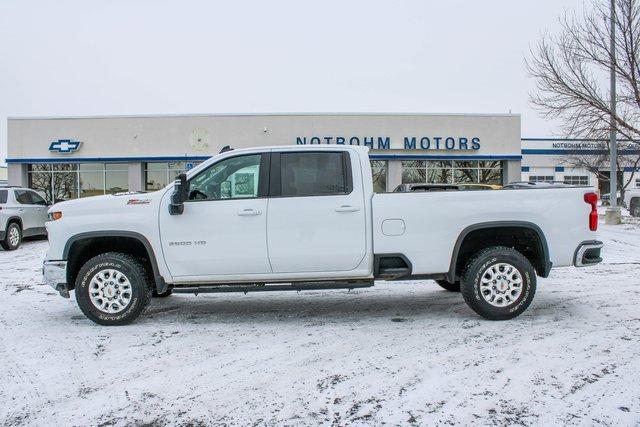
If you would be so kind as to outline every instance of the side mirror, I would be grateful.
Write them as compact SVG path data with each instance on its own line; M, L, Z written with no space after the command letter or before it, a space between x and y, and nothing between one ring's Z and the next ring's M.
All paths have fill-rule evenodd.
M174 182L174 191L171 196L171 202L169 206L169 213L172 215L179 215L183 213L184 209L184 203L188 198L189 190L189 186L186 175L185 173L180 173Z

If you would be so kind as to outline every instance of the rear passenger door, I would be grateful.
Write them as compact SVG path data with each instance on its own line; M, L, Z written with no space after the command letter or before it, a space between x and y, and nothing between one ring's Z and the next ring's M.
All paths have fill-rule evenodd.
M31 196L29 192L25 190L15 190L14 194L18 212L22 222L22 227L24 231L30 230L36 227L36 213L35 208L32 204Z
M324 272L353 270L360 264L366 253L365 207L361 178L356 182L355 189L352 171L357 167L359 178L359 168L348 152L333 152L327 151L309 152L282 151L273 153L271 161L270 194L267 223L267 235L269 259L274 273Z

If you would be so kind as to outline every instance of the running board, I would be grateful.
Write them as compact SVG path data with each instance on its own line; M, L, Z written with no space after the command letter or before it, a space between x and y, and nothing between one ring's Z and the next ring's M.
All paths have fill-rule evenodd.
M204 293L219 293L242 292L242 293L268 291L294 291L317 290L344 289L365 288L374 286L373 280L368 281L346 282L302 282L287 284L264 284L236 285L232 284L224 285L204 285L185 287L173 287L173 293L191 293L195 294Z

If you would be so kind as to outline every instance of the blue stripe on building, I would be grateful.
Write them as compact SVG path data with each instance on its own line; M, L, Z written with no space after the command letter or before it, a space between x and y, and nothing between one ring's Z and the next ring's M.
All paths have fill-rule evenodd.
M592 155L596 155L607 154L610 152L607 150L584 150L580 149L576 150L564 149L522 149L521 151L523 155L564 155L573 154ZM618 154L631 154L635 155L640 154L640 150L618 150Z
M159 156L157 157L76 157L54 158L10 158L6 159L7 163L21 164L58 163L77 163L100 162L128 163L131 162L152 162L175 161L203 161L208 159L213 156ZM440 155L418 154L370 154L371 160L522 160L522 155Z

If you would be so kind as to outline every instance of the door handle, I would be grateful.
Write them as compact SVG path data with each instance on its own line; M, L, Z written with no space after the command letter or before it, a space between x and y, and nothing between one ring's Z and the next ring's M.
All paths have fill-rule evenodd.
M335 209L336 212L355 212L360 210L360 207L347 205L343 205Z
M244 209L238 212L239 217L240 216L253 216L260 215L263 213L259 210L249 209Z

